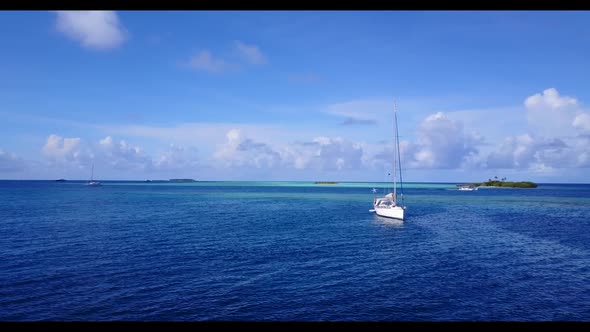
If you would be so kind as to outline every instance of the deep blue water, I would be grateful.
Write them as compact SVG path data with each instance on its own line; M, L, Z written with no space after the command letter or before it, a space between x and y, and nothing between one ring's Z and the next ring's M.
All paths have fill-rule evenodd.
M590 321L590 185L541 185L535 189L485 188L471 193L454 190L451 184L407 184L405 190L406 220L399 224L370 214L374 184L315 185L307 183L257 183L221 182L175 184L159 183L105 182L101 188L86 187L81 182L23 181L0 181L0 321L68 320L267 321Z

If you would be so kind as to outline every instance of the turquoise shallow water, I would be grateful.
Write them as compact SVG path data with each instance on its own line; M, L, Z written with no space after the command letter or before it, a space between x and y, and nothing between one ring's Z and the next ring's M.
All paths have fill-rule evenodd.
M147 182L107 181L108 185L136 185L143 186L148 185L152 186L157 185L163 186L204 187L289 187L312 187L316 188L323 187L346 188L392 188L392 183L374 182L338 182L334 184L315 184L314 182L292 181L207 181L185 182L180 183L176 182L159 181ZM450 183L403 183L404 188L439 188L452 189L456 188L456 184ZM80 181L74 182L67 182L67 184L77 185Z
M310 182L204 182L186 183L104 182L102 187L85 187L82 182L22 181L0 181L0 320L184 320L375 321L590 320L590 185L542 184L536 189L483 188L474 192L458 192L453 184L404 183L407 218L403 224L371 215L372 187L382 191L386 183L341 183L334 185L316 185Z

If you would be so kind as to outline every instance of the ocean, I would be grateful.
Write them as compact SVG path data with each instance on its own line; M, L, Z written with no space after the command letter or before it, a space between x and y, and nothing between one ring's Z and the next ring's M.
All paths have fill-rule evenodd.
M186 183L105 181L101 187L86 187L82 181L0 181L0 321L469 321L590 321L590 184L541 184L535 189L480 188L476 191L457 191L454 184L404 183L406 220L400 223L371 214L374 187L382 195L385 183L344 183L319 185L312 182L202 182Z

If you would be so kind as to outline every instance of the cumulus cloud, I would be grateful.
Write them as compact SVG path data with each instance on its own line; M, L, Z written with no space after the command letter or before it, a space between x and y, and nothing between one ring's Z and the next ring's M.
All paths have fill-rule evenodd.
M590 167L589 159L590 153L589 137L583 135L590 135L590 115L582 110L580 102L575 98L567 96L561 96L555 88L550 88L538 93L527 97L524 102L530 133L508 137L487 156L486 164L488 168L510 168L540 172L546 172L560 168ZM582 135L575 135L576 131Z
M331 171L334 170L352 170L359 169L362 165L363 150L360 144L338 137L334 138L324 137L316 137L312 142L304 143L295 158L297 167Z
M487 164L489 168L527 168L536 164L559 164L555 161L564 162L568 147L562 140L556 139L546 139L539 137L535 137L528 134L506 138L504 142L494 151L488 155Z
M226 142L214 153L214 159L222 162L227 167L242 167L271 168L276 167L282 164L283 159L280 153L274 150L271 146L264 143L256 142L251 139L243 137L242 132L238 129L232 129L227 132L226 137Z
M153 165L156 170L174 170L193 169L200 166L197 149L193 147L188 148L170 143L169 149L153 160Z
M584 135L590 135L590 114L586 113L579 113L574 119L574 120L572 124L574 128Z
M549 137L567 135L571 134L572 124L576 116L580 110L580 106L576 98L565 96L561 96L555 88L549 88L540 93L535 94L526 98L524 102L526 109L527 120L531 130L536 134Z
M382 170L381 166L391 167L393 159L393 146L390 141L380 143L367 143L358 138L350 140L352 130L348 130L346 139L339 131L327 132L322 136L307 128L296 130L278 126L242 125L238 127L232 123L195 123L166 128L131 126L108 129L111 134L139 137L190 145L200 141L208 144L200 146L205 158L199 158L196 149L173 145L167 150L151 157L139 147L109 136L97 142L85 143L78 138L65 138L55 135L49 136L42 152L51 160L69 161L80 164L90 158L102 161L114 169L144 170L148 171L208 168L230 173L235 169L252 171L257 177L269 174L282 174L281 170L291 170L300 175L318 172L365 171ZM402 166L407 169L469 170L478 169L513 169L517 171L547 172L561 168L577 168L590 167L590 117L575 98L562 96L554 89L547 89L543 93L530 96L525 100L526 114L521 106L518 110L523 121L527 116L537 122L540 112L565 112L569 117L563 124L569 135L561 136L550 130L550 135L520 126L524 132L498 135L494 145L476 131L479 121L463 122L460 116L453 117L447 113L439 112L428 115L419 122L414 133L410 133L413 128L404 127L404 140L400 142ZM346 121L369 121L379 114L391 114L391 103L374 100L365 102L335 104L323 111L340 117ZM501 126L502 118L489 119ZM383 138L373 133L373 142ZM479 116L482 121L487 117Z
M80 42L83 47L102 50L115 48L122 44L127 38L127 33L120 22L116 13L112 11L57 11L56 26L57 30L74 40Z
M53 163L63 164L64 163L70 163L78 165L86 164L88 161L94 157L89 148L83 145L80 138L66 138L53 134L47 138L45 145L42 148L43 155L49 159Z
M309 142L286 144L282 146L276 147L244 137L239 129L229 130L226 136L226 142L216 151L214 158L223 163L225 167L239 167L272 168L282 167L287 169L333 171L352 169L360 169L362 162L363 151L360 145L341 138L318 137Z
M470 132L464 127L462 121L450 119L447 115L441 112L430 115L421 122L416 133L416 141L401 141L400 146L402 161L407 168L424 168L441 169L498 168L524 170L546 173L558 168L587 167L590 163L590 137L572 135L576 131L584 136L590 134L590 116L583 111L578 100L572 97L561 96L556 89L550 88L526 98L524 102L528 124L528 132L520 135L507 136L498 146L488 146L487 150L482 148L488 144L485 139L472 128ZM375 160L386 161L392 159L392 146L374 155Z
M102 130L119 135L124 135L128 137L145 138L161 141L168 142L172 141L181 143L185 145L190 145L196 142L206 142L212 145L224 143L226 139L224 134L236 127L236 123L224 122L195 122L193 123L184 123L169 127L155 126L132 125L116 126L105 126ZM301 134L301 131L296 131L286 127L269 124L240 124L240 131L252 138L258 140L267 140L274 137L279 137L283 138Z
M130 169L146 169L150 167L152 162L151 158L145 154L140 147L131 145L122 139L118 143L110 136L108 136L99 141L100 155L104 161L111 165L115 169L121 169L125 170Z
M475 133L466 134L461 122L449 119L443 112L438 112L430 115L421 122L416 133L417 137L416 142L400 141L400 152L402 160L409 168L439 168L444 169L461 167L465 163L473 160L473 156L478 154L477 146L483 143L483 137Z
M25 162L19 157L14 154L4 150L0 148L0 172L16 172L21 171L25 169Z
M546 108L555 109L559 109L571 106L578 106L578 103L576 99L571 97L565 96L560 96L559 92L554 88L549 88L540 93L535 94L525 99L525 106L530 109Z
M133 169L150 169L152 162L151 158L145 154L141 148L129 144L123 140L117 141L110 136L105 137L97 142L92 142L84 141L80 138L66 138L53 134L48 137L46 142L42 149L42 153L52 165L67 166L73 166L81 168L86 168L90 166L92 162L109 165L114 169L124 170Z
M230 65L221 58L215 58L209 51L205 50L199 52L190 59L188 64L191 69L206 71L212 73L219 73L224 71L230 68Z
M239 55L248 63L258 65L267 63L266 57L260 50L256 45L249 45L243 42L239 41L235 41L234 46Z
M310 141L291 144L285 147L289 165L296 169L303 170L305 169L319 171L337 171L349 169L358 169L362 163L362 157L363 153L361 145L339 137L334 138L324 137L317 137Z
M167 149L151 156L139 146L131 144L124 140L108 136L96 141L85 141L79 138L65 138L58 135L52 134L47 139L42 151L50 166L57 166L63 169L88 169L93 163L105 170L113 170L122 174L126 172L149 172L192 170L203 165L199 161L197 148L170 144ZM10 154L3 155L2 159L12 158Z

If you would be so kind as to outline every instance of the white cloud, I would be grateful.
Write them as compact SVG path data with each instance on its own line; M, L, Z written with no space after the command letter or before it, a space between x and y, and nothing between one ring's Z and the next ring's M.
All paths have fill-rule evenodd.
M19 157L12 153L0 149L0 172L16 172L24 170L26 165L24 161Z
M198 150L193 147L188 148L170 143L169 149L154 159L153 164L155 170L174 170L195 169L200 166L198 154Z
M272 146L266 143L258 142L244 136L239 129L232 129L226 133L226 142L218 148L214 155L214 159L221 162L226 167L244 167L265 168L269 169L278 168L302 170L335 171L358 169L362 166L363 151L361 145L341 138L317 137L310 142L285 144L278 146Z
M302 137L316 137L321 133L327 136L336 136L340 134L332 128L316 125L292 123L277 124L273 123L247 123L225 122L189 122L167 127L161 126L133 125L101 125L97 128L110 135L139 138L157 142L173 143L184 146L196 145L200 152L206 154L217 145L223 144L227 141L226 133L233 129L239 128L241 135L259 142L272 142L277 145L301 140Z
M571 134L572 124L576 115L579 111L580 106L576 98L565 96L560 96L559 92L554 88L549 88L540 93L527 97L524 102L526 109L527 120L531 130L535 134L549 137L554 136L563 136Z
M417 131L417 140L415 143L405 141L400 143L400 152L402 160L409 168L439 168L444 169L461 167L467 162L471 163L475 162L473 158L478 152L477 146L483 142L483 137L475 133L465 134L461 121L456 121L449 119L443 112L437 112L424 119L420 124Z
M202 153L207 153L216 145L224 144L227 140L226 133L233 129L239 128L240 134L256 141L268 142L272 141L276 144L282 144L290 141L294 141L304 136L314 136L315 131L308 128L299 128L274 124L239 123L209 122L189 122L167 127L137 125L121 126L104 126L100 127L103 131L113 135L118 135L129 137L145 138L159 142L170 142L176 144L187 146L196 145Z
M145 154L141 148L129 144L123 140L117 142L110 136L108 136L99 141L100 155L99 157L109 164L115 169L120 169L124 170L131 169L147 169L151 167L152 161L150 157Z
M267 59L264 55L256 45L249 45L244 43L240 41L235 41L234 46L240 56L248 62L248 63L258 65L267 63Z
M54 134L48 138L43 152L49 159L89 166L88 160L92 159L116 170L139 170L164 174L179 174L178 170L190 171L208 169L222 178L227 175L263 177L295 173L299 176L365 173L369 171L382 171L382 166L390 167L393 158L391 141L392 103L385 100L366 100L335 105L315 111L338 116L345 120L349 118L365 120L383 118L370 132L363 128L328 127L319 125L291 125L220 123L187 123L169 127L131 126L100 126L109 135L100 141L85 143L79 138L62 138ZM571 115L567 124L570 135L543 135L520 125L507 131L503 116L516 111L523 122L527 116L522 107L502 109L502 116L493 117L494 109L458 111L449 113L437 112L427 116L405 113L404 122L409 116L419 119L417 127L405 125L401 130L403 134L400 146L403 167L413 172L433 169L438 174L449 171L458 172L485 172L489 169L511 169L515 172L536 172L540 174L549 174L557 169L590 167L590 135L590 116L570 97L561 97L548 89L543 93L528 98L526 112L551 111L562 111L567 108ZM172 143L167 150L149 155L138 146L130 144L125 140L114 140L115 135L131 139L139 137L145 138L159 146ZM487 129L500 126L505 131L492 138L498 145L491 145L488 133L484 136L478 133L481 122L489 122ZM574 129L583 135L573 136ZM379 142L384 139L387 144L366 142Z
M222 162L225 167L243 167L270 168L279 167L282 163L283 159L280 153L276 151L268 145L264 143L256 142L251 139L243 137L242 132L238 129L232 129L227 132L226 137L226 142L218 148L213 157L214 159Z
M571 97L565 96L560 96L559 92L554 88L549 88L540 93L535 94L526 98L525 102L525 106L529 109L547 108L554 109L558 109L567 107L572 106L578 106L578 103L576 99Z
M578 167L577 156L578 150L567 144L562 140L555 138L551 139L524 134L519 136L506 138L502 144L494 151L489 154L487 160L487 168L509 168L539 170L553 168L559 168Z
M533 139L530 135L527 134L516 137L507 137L497 150L489 154L487 164L491 168L523 168L528 167L530 163L534 161L533 158L536 151L536 145Z
M590 116L582 110L580 103L575 97L561 96L557 90L552 87L525 99L526 115L529 126L529 133L505 138L502 144L489 153L487 157L487 168L512 168L548 174L559 168L574 168L590 166L589 160L590 152L590 143L587 137L573 135L576 129L581 134L590 134Z
M485 137L487 142L501 141L506 137L514 135L517 132L527 127L527 122L526 117L523 113L523 106L511 106L509 107L494 107L486 108L468 109L445 112L445 115L452 120L461 122L466 130L475 130Z
M294 143L283 146L283 160L292 168L300 170L330 171L357 170L361 168L363 163L363 152L362 145L339 137L332 138L321 136L315 138L311 141Z
M360 169L362 165L363 150L361 145L339 137L334 138L324 137L317 137L312 142L303 145L308 152L299 155L299 163L305 165L306 168L331 171L334 170L351 170Z
M90 159L94 158L94 156L87 147L82 145L80 138L64 138L57 135L53 134L48 137L46 142L42 149L43 154L54 164L72 163L78 165L86 164Z
M141 148L129 144L123 140L116 142L110 135L97 142L86 142L79 138L64 138L58 135L53 134L48 137L46 142L42 149L43 155L50 161L50 166L71 167L86 169L93 163L104 165L110 165L112 169L123 170L142 170L151 169L152 165L152 161L150 157L145 154Z
M590 115L587 113L579 113L574 119L573 124L572 122L573 127L583 134L588 135L590 134Z
M46 144L43 149L46 154L52 156L64 157L70 154L80 146L80 138L63 138L57 135L52 134L48 138Z
M194 56L190 59L188 64L190 68L197 70L201 70L206 71L213 73L219 73L224 71L230 68L230 65L222 59L216 58L207 50L203 50Z
M93 49L112 49L122 44L127 39L127 33L119 21L117 14L112 11L57 11L56 29L70 38L80 42L82 46Z
M92 164L101 169L103 175L113 171L117 174L131 174L135 179L140 174L143 178L144 173L172 171L191 171L203 165L199 161L196 148L170 144L168 148L152 157L139 146L108 136L95 142L85 141L79 138L66 138L56 135L50 135L42 149L44 155L49 162L49 166L57 167L61 174L80 176L86 176L85 172L89 170ZM1 158L7 159L10 155L0 154Z

